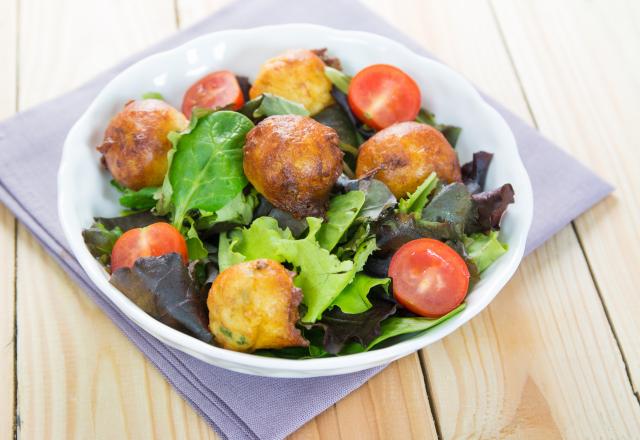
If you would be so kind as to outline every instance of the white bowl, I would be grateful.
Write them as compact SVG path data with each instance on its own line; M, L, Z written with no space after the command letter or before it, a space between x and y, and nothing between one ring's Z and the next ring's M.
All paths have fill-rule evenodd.
M59 213L63 229L73 253L96 286L122 311L143 329L165 343L208 363L235 371L263 376L286 377L305 377L337 375L366 369L391 362L443 338L472 318L488 305L514 273L523 256L526 238L531 223L533 202L529 179L519 156L514 137L502 117L482 99L475 89L460 75L441 63L419 56L396 42L370 33L337 30L308 24L292 24L212 33L193 40L180 47L148 57L131 66L108 83L70 131L66 140L58 177ZM331 54L340 58L346 72L352 74L369 64L382 63L396 65L412 76L422 88L424 106L435 113L439 121L464 127L457 148L462 163L470 160L472 153L482 149L495 154L486 183L486 188L495 188L505 183L512 183L517 198L503 219L501 237L509 246L508 252L484 272L481 280L467 297L467 308L453 318L415 337L386 348L342 357L302 360L270 358L235 352L213 346L164 325L144 312L108 282L108 274L89 252L81 236L82 229L90 226L94 216L116 216L119 211L116 194L109 184L110 177L101 168L96 148L111 117L119 111L127 101L150 91L160 92L174 106L179 107L183 94L189 85L209 71L227 69L252 78L266 59L290 48L329 48Z

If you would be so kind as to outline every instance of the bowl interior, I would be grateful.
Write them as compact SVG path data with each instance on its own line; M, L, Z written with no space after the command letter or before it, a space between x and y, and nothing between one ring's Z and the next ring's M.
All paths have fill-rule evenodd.
M396 43L375 35L358 32L348 32L307 25L288 25L240 31L228 31L207 35L171 51L152 56L130 67L107 85L70 132L64 150L59 179L60 215L65 233L75 255L91 278L110 299L145 330L169 344L208 362L239 371L257 374L283 376L307 376L333 374L359 370L392 360L443 337L476 314L489 303L514 272L523 254L524 244L531 220L532 200L528 178L519 158L513 136L503 119L483 101L474 89L459 75L441 64L418 56ZM485 187L494 188L510 182L516 190L516 203L510 207L504 218L500 238L509 245L509 251L483 274L482 279L468 296L466 309L461 314L415 338L374 352L329 359L298 361L265 358L222 350L177 332L150 318L107 282L109 276L90 255L81 239L81 230L91 225L94 216L118 216L117 192L109 185L110 175L100 167L99 155L95 148L100 142L110 119L130 100L150 91L159 92L173 105L179 108L185 91L193 82L213 70L226 69L253 79L262 63L268 58L292 47L309 48L327 47L331 54L340 58L347 74L353 74L365 66L376 63L394 64L407 72L420 84L423 96L423 105L435 113L438 121L464 127L456 149L461 163L469 161L474 151L485 150L495 154Z

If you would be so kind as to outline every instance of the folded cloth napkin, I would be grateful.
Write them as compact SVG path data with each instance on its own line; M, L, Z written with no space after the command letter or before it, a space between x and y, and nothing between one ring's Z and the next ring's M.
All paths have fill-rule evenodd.
M271 439L284 437L361 385L382 368L342 376L308 379L271 379L238 374L206 364L163 344L133 324L93 286L67 248L57 217L56 200L56 175L62 147L67 132L105 83L128 65L149 54L174 47L202 34L223 29L252 27L269 24L304 22L320 24L342 29L373 31L401 42L417 52L429 56L424 50L360 4L351 0L315 1L281 0L245 0L231 5L194 26L179 33L104 73L79 89L20 114L0 124L0 199L37 238L47 250L161 372L176 389L207 421L223 438L248 438ZM534 219L527 246L528 253L611 191L611 187L493 100L485 97L505 118L516 136L522 158L532 181L535 204Z

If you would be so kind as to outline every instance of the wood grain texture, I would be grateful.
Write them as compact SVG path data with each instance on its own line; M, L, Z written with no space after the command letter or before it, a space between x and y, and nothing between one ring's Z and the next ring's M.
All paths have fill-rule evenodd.
M2 393L0 400L0 438L11 438L14 432L15 347L15 230L15 220L4 206L0 205L0 389ZM0 14L0 76L0 119L10 116L16 110L16 92L17 88L16 75L17 2L13 0L5 0L2 4L2 14Z
M437 439L437 434L431 416L425 389L424 379L417 354L413 354L391 364L389 367L366 383L363 387L352 393L325 412L304 426L289 438L303 440L320 439L389 439L393 438L404 439Z
M175 0L178 22L181 28L183 28L193 24L209 15L234 2L234 0Z
M640 298L638 291L640 276L637 265L640 260L640 172L640 132L636 129L640 106L640 4L636 1L577 1L547 2L519 2L497 1L494 5L524 88L540 129L615 186L616 193L579 218L576 226L627 363L637 395L640 387L640 319Z
M14 294L15 272L15 223L14 219L6 208L0 206L0 389L2 393L0 400L0 438L11 438L14 432L15 370L15 330L15 298Z
M400 4L393 0L365 0L368 5L520 115L537 121L541 129L617 185L617 194L580 218L575 224L637 387L640 375L640 345L636 342L638 331L637 271L640 205L637 174L639 136L634 124L640 100L639 5L630 1L508 2L485 2L417 0ZM573 229L567 228L525 261L515 278L485 312L451 336L421 352L443 438L634 438L640 430L640 409L626 375L625 366ZM21 438L216 438L214 433L81 290L75 287L23 228L18 231L18 400ZM171 33L177 23L184 27L227 4L229 0L137 0L127 2L19 0L19 103L23 109L71 88L129 54ZM294 434L293 438L437 438L417 354L399 361ZM16 29L11 27L18 0L3 0L0 18L0 112L12 112L16 96L15 59ZM0 344L13 335L13 220L0 208ZM0 386L13 390L13 348L0 352ZM0 404L0 438L12 433L13 415L4 392ZM517 70L517 76L503 42L501 29Z
M640 409L631 392L625 373L625 368L573 229L567 228L524 262L515 278L485 312L451 336L423 351L434 402L443 438L632 438L640 426ZM417 9L397 8L394 1L375 1L376 9L474 82L526 118L530 118L517 78L511 66L489 5L483 2L448 1L446 9L437 1L421 2ZM544 63L542 54L536 62ZM572 84L568 77L562 84ZM429 25L424 24L425 17L429 17ZM536 39L532 33L527 40ZM522 52L527 50L523 41Z
M20 264L18 272L18 408L20 420L19 438L159 438L216 438L211 429L85 294L76 287L24 229L20 228L18 250ZM141 49L168 35L175 30L174 4L170 1L140 0L129 2L74 1L54 2L22 0L20 19L20 107L25 108L72 88L131 53Z

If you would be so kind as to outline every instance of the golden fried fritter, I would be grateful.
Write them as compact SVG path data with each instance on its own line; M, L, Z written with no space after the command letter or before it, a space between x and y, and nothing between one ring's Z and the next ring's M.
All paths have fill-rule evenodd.
M243 162L245 175L258 192L276 207L286 211L299 218L310 216L325 216L330 191L341 173L343 154L339 147L339 137L335 130L307 117L292 115L270 116L261 122L247 134Z
M444 137L437 129L425 124L414 122L401 122L393 125L378 132L363 144L360 148L357 160L356 175L359 178L375 171L375 177L385 183L397 198L405 197L407 193L412 193L434 170L440 179L448 183L461 180L461 171L456 153Z
M167 170L167 153L172 147L171 143L167 138L167 134L172 131L179 131L187 128L188 122L183 114L162 100L152 99L145 99L128 102L122 111L112 118L105 133L103 143L96 148L103 154L104 162L116 181L126 187L134 190L161 185Z
M209 326L219 346L236 351L252 352L258 349L277 349L298 346L308 346L308 342L294 325L299 319L298 307L302 299L301 290L293 285L293 274L276 261L267 259L260 259L233 265L218 275L210 290L207 301L210 322Z
M254 83L249 92L251 100L264 93L270 93L301 104L313 115L318 113L333 102L330 92L332 87L331 83L324 73L324 62L312 51L301 49L287 51L280 55L268 60L262 65Z

